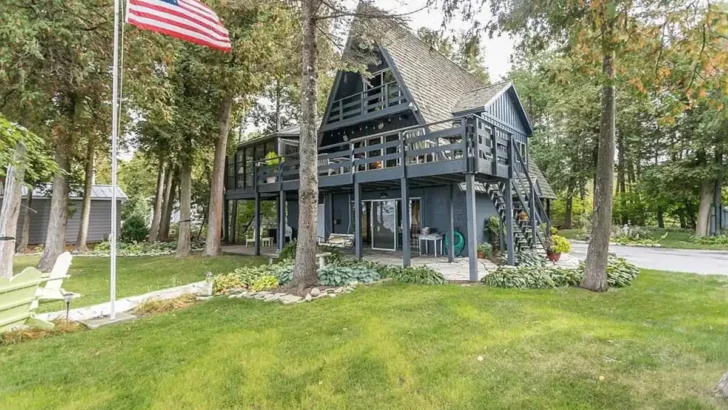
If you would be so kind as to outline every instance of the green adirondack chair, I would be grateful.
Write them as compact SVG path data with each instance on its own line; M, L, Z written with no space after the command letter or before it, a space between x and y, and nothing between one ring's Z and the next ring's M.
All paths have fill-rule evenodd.
M43 282L42 273L34 268L30 267L25 269L19 274L10 279L0 278L0 333L27 325L44 328L53 328L53 323L40 320L33 317L32 308L33 303L36 298L36 294L39 284Z

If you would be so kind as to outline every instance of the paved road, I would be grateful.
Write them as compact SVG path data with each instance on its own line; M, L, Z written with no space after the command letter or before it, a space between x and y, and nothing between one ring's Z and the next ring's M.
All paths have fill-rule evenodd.
M642 268L667 271L686 272L701 274L715 274L728 275L728 252L724 251L686 250L621 246L611 246L610 251ZM582 243L572 243L572 250L571 255L583 260L586 258L588 244Z

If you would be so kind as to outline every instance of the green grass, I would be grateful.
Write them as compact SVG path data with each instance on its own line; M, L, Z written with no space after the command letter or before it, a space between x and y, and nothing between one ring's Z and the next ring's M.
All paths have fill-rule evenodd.
M231 271L236 267L251 264L263 263L265 258L230 256L210 258L197 255L182 259L178 259L171 256L151 257L133 257L119 258L117 264L117 294L119 298L143 294L151 291L183 285L204 280L207 270L216 274ZM74 257L70 271L71 278L64 280L63 287L70 292L80 293L82 297L74 300L71 306L73 308L103 303L109 301L109 258L89 257ZM25 267L37 265L39 257L15 257L14 272L19 272ZM57 311L65 309L65 302L42 303L39 308L39 312Z
M687 240L694 235L694 230L689 230L670 228L666 229L649 227L652 240L658 244L665 248L681 249L712 250L728 250L728 245L715 244L709 245L690 242ZM578 239L580 233L579 229L559 230L559 234L571 240Z
M308 304L286 306L242 299L219 298L177 312L110 327L0 348L0 408L25 409L290 409L294 408L357 409L718 409L728 406L712 396L711 390L728 367L728 278L644 271L632 287L598 294L576 289L525 291L451 285L440 286L388 285L361 287L351 294Z

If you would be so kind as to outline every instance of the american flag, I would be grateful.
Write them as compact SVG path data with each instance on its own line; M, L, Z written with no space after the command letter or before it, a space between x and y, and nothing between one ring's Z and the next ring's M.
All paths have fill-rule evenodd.
M205 46L229 52L231 47L228 31L223 25L219 18L213 10L197 0L128 0L127 22L135 26Z

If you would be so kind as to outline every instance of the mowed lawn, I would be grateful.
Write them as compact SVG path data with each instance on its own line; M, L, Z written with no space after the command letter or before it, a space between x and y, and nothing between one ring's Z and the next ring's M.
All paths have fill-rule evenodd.
M157 290L179 286L204 280L206 271L216 274L229 272L240 266L263 263L267 260L263 258L232 256L224 256L212 258L196 255L182 259L171 256L147 257L129 257L119 258L117 264L117 297L121 298L138 295ZM73 300L71 307L73 308L109 302L110 258L88 257L74 257L69 273L71 277L63 282L63 288L70 292L80 293L83 297ZM25 257L15 257L14 270L18 274L24 267L37 266L39 256ZM65 310L65 302L41 303L38 312Z
M0 348L0 409L301 409L586 409L712 409L728 407L710 392L728 366L728 278L644 271L633 287L597 294L577 289L526 291L494 289L481 286L422 286L389 284L358 288L353 294L290 306L221 297L177 312L110 327Z

